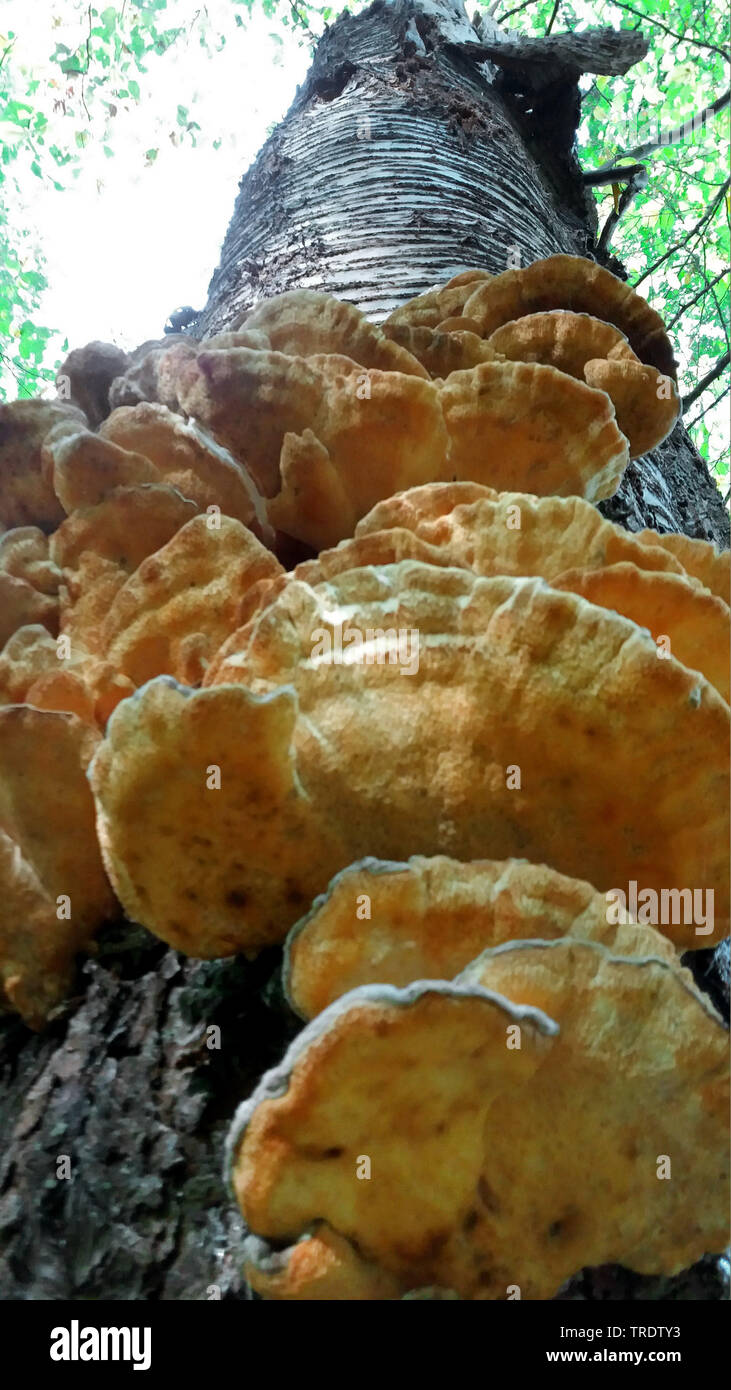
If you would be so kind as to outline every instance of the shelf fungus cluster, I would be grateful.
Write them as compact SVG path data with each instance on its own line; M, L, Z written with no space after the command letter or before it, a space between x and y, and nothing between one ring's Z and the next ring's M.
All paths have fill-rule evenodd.
M59 377L60 399L0 406L0 999L35 1029L69 1005L76 957L119 910L188 956L211 959L283 944L283 986L304 1030L236 1115L227 1147L227 1173L248 1227L246 1276L265 1298L398 1299L429 1289L466 1299L549 1298L582 1265L618 1261L642 1273L673 1272L726 1243L728 1032L679 954L718 943L728 931L729 556L700 539L623 531L592 505L616 491L628 462L663 440L679 414L672 349L659 316L625 284L591 262L559 256L496 276L468 270L373 327L354 306L305 290L277 296L205 342L174 334L129 353L98 342L72 352Z

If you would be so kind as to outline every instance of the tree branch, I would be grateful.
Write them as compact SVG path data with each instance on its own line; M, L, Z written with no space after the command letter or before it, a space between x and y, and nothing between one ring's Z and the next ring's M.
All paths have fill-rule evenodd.
M499 17L495 16L497 24L501 24L510 17L520 12L529 7L529 5L536 3L536 0L524 0L521 4L508 11L503 15ZM489 12L491 17L499 6L494 5Z
M731 354L727 351L718 360L714 366L689 394L682 399L683 412L717 379L729 364L731 360Z
M446 51L458 52L475 62L491 61L508 73L516 74L536 92L559 78L576 81L584 73L607 75L623 75L647 54L648 43L637 30L617 30L602 28L538 37L516 37L507 41L474 43L449 42L444 45Z
M670 257L678 250L687 245L713 215L731 185L731 178L724 182L710 207L682 240L675 244L634 282L635 289Z
M638 193L647 187L648 176L644 165L639 165L631 175L627 184L620 196L616 206L610 213L600 235L597 247L598 251L603 253L607 250L610 239L621 217Z
M546 28L545 33L546 36L550 35L554 22L557 16L560 4L560 0L555 0L555 4Z
M671 320L666 323L666 331L670 331L688 309L692 307L709 292L722 279L731 272L731 267L726 267L710 282L703 276L705 282L704 286L694 298L683 304L678 312Z
M618 165L606 166L595 171L587 172L582 172L582 181L587 187L604 185L612 183L629 182L637 175L645 171L645 166L639 163L625 166Z
M691 421L684 424L687 431L693 428L703 417L706 413L722 400L731 390L731 386L727 386L720 394L709 402L709 404Z
M679 33L671 29L660 21L637 9L623 0L608 0L614 6L632 14L644 22L650 22L653 27L659 28L669 35L680 41L689 43L709 50L718 54L726 60L730 61L728 53L719 47L694 37L688 38L686 33Z
M691 134L697 121L700 127L709 116L714 116L728 105L731 100L731 88L699 113L694 113L692 117L668 131L661 131L658 139L631 148L615 156L614 160L609 164L602 166L595 172L600 173L609 168L620 158L630 158L641 159L663 147L680 142L690 127Z

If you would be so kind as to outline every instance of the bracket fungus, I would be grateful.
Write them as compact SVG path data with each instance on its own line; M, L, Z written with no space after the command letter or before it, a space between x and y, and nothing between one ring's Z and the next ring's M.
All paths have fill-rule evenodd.
M587 360L607 358L639 362L624 335L614 325L606 323L587 314L576 313L567 309L555 309L539 313L529 314L504 324L493 332L487 340L488 346L509 360L535 362L550 365L580 380L584 380L584 370Z
M461 317L464 306L477 287L491 279L489 273L483 270L474 269L461 272L445 284L407 301L391 313L384 322L384 331L392 325L403 325L435 329L445 320L452 317Z
M658 374L643 364L623 334L650 341L657 316L623 283L590 261L560 256L536 264L545 270L545 285L535 267L491 278L482 270L470 270L394 312L381 329L370 324L355 306L309 290L290 291L259 304L232 330L200 343L185 337L140 345L108 390L112 414L101 423L98 444L114 442L154 465L201 508L215 502L264 538L263 512L282 535L320 550L352 534L355 524L376 502L405 488L456 478L547 494L584 496L593 501L614 495L630 455L645 451L668 433L677 415L677 393L671 381L666 398L658 395ZM57 495L80 504L67 480L68 450L59 449ZM494 324L492 309L509 301L521 316ZM540 312L521 312L536 294L552 302ZM575 311L583 293L590 312Z
M117 590L101 627L101 642L106 657L137 685L165 672L190 685L200 682L211 658L224 639L238 626L240 602L252 585L261 579L278 576L283 569L276 559L242 523L223 515L214 528L206 516L197 516L180 527L165 545L149 554Z
M650 451L671 432L679 416L680 403L677 388L672 378L641 362L622 333L612 325L586 315L562 309L531 314L503 325L490 335L487 346L511 361L536 362L551 366L606 393L614 405L618 427L629 443L630 457L635 458Z
M662 374L675 377L675 364L672 348L662 319L632 287L592 260L568 255L556 255L536 262L522 269L508 270L476 286L462 306L465 316L477 323L483 336L489 339L496 330L508 322L539 311L562 309L588 314L619 329L640 361L656 367Z
M166 339L150 341L141 345L130 354L130 360L126 371L112 382L109 391L109 410L124 406L132 406L146 402L158 402L174 411L178 410L180 404L176 386L178 375L185 362L195 355L198 349L196 341L184 335L171 334Z
M731 550L720 551L712 543L680 534L662 534L649 530L643 530L636 535L640 542L658 546L679 561L685 571L727 604L731 602Z
M605 391L614 405L618 427L629 441L630 457L635 458L648 452L664 440L676 424L680 409L680 400L675 382L651 366L633 361L600 359L587 361L584 368L584 376L589 385Z
M455 331L449 331L401 323L386 323L383 330L393 342L402 346L422 364L432 378L445 378L454 371L468 369L484 361L500 360L500 354L495 352L478 334L467 330L467 325Z
M28 624L17 629L0 653L0 704L25 704L38 708L73 713L86 722L103 728L116 705L134 691L134 684L114 666L74 643L69 646L68 655L60 659L59 645L40 624Z
M11 529L0 536L0 571L23 581L40 593L50 596L57 596L62 575L49 554L49 539L38 527L28 526Z
M453 1290L464 1300L505 1299L516 1285L523 1299L551 1299L568 1276L583 1266L619 1261L642 1273L673 1273L726 1239L728 1195L728 1043L722 1022L688 977L667 959L616 956L599 944L561 938L508 943L483 953L451 985L425 980L400 989L376 984L353 990L310 1023L235 1116L227 1143L226 1170L253 1238L246 1242L247 1276L263 1296L308 1298L308 1279L317 1280L323 1228L351 1244L337 1293L338 1248L327 1243L330 1297L349 1298L356 1273L364 1297L384 1297L385 1274L402 1294L428 1285ZM660 1181L659 1156L672 1165L672 1181ZM316 1244L310 1255L301 1248L312 1228ZM299 1252L299 1276L287 1275Z
M35 526L46 532L53 529L63 518L64 512L43 469L41 451L47 435L53 430L55 434L76 432L86 424L86 418L75 406L51 401L28 399L0 405L0 525L7 527Z
M448 474L456 480L466 479L485 483L497 489L519 487L528 493L561 495L580 494L595 502L615 494L628 460L627 443L614 418L614 409L606 392L597 391L550 366L519 362L485 362L470 370L452 373L441 385L440 393L449 440Z
M100 438L147 458L158 473L158 480L176 488L203 511L213 504L225 515L241 522L260 535L252 484L244 468L211 441L206 441L196 428L163 405L156 403L143 403L133 407L119 407L111 413L100 429Z
M51 481L56 495L66 513L70 516L77 508L94 505L102 501L108 493L119 487L132 487L161 482L160 475L150 460L139 454L126 451L103 439L100 434L85 429L57 437L52 433L44 442L42 452L44 468Z
M115 488L92 506L76 508L51 537L51 550L64 575L60 594L61 628L72 646L101 654L105 646L104 628L111 606L118 591L146 558L160 549L196 514L196 505L172 488L157 484L144 484L140 486Z
M67 399L82 410L92 428L96 428L104 419L109 412L109 391L113 381L125 373L130 364L130 356L115 345L100 341L93 341L80 348L72 350L63 363L56 378L57 388L64 387Z
M217 441L243 461L264 496L269 499L268 512L273 524L313 546L331 544L351 533L356 521L381 497L398 488L438 477L445 461L446 434L436 385L418 376L365 368L345 356L322 354L303 359L282 353L237 349L202 351L181 372L178 387L183 408L209 429Z
M557 1028L544 1013L482 989L430 980L399 990L384 985L364 987L334 1004L295 1039L281 1065L266 1076L235 1117L227 1143L227 1173L249 1229L281 1245L300 1236L316 1220L356 1247L346 1265L349 1289L357 1276L364 1296L378 1297L388 1281L407 1290L419 1284L461 1284L459 1250L440 1255L472 1198L483 1164L483 1133L492 1105L505 1087L519 1088L536 1069ZM260 1256L246 1271L254 1287L266 1293L267 1275L259 1273ZM357 1161L360 1155L374 1165L371 1180L357 1180ZM511 1026L521 1030L522 1047L507 1050L506 1033ZM303 1279L300 1297L309 1296Z
M59 612L58 600L42 593L23 580L12 576L0 569L0 651L8 640L20 627L31 624L41 624L55 635L58 630Z
M63 999L72 978L75 954L88 944L97 928L114 911L114 899L103 869L94 828L94 806L84 772L98 741L98 733L72 714L43 711L21 704L0 710L0 1002L18 1012L31 1027L40 1028L51 1010Z
M290 579L228 644L226 660L214 663L198 695L155 680L114 713L92 775L108 871L126 910L165 940L204 957L280 941L299 912L341 867L368 854L384 858L447 853L462 859L527 857L607 890L634 880L649 888L712 887L717 905L713 931L700 938L688 924L667 930L678 944L693 947L719 939L729 919L726 869L728 708L709 683L671 657L660 661L651 635L620 616L534 579L491 578L412 561L349 571L314 586ZM267 698L290 711L269 772L276 795L261 792L264 772L239 751L274 714ZM214 837L209 825L203 864L189 850L211 813L199 791L209 764L220 766L221 787L210 800L227 827ZM170 827L166 850L181 860L174 882L159 873L159 824ZM686 814L690 795L706 808L703 824ZM408 651L398 635L416 633L418 646ZM143 768L133 753L141 741L147 750ZM212 696L221 700L213 735ZM510 768L519 770L519 786L511 785Z
M459 862L441 855L431 858L414 857L404 864L367 858L338 873L307 915L292 927L285 946L283 972L285 990L292 1008L306 1020L316 1015L345 993L364 984L383 983L401 987L421 979L452 979L484 950L508 941L536 937L547 939L571 936L608 945L618 955L654 955L675 961L677 953L669 941L651 926L636 924L626 911L617 912L590 884L523 860Z
M402 372L408 375L425 376L426 371L408 349L391 340L378 328L371 324L356 306L328 295L306 290L293 290L262 301L238 324L239 331L256 330L265 334L271 349L291 356L305 358L322 354L334 354L344 356L367 368Z
M74 982L74 960L109 914L120 911L187 955L210 960L283 943L289 1001L309 1023L238 1113L227 1145L228 1172L247 1225L246 1272L255 1290L271 1299L495 1298L550 1298L581 1265L619 1261L642 1273L671 1273L726 1239L725 1098L729 1038L677 953L716 944L728 929L729 556L704 541L616 527L592 504L616 493L628 462L666 437L679 415L672 348L659 316L627 285L589 259L561 255L495 276L474 268L398 307L380 327L332 296L296 289L262 302L206 341L174 333L127 352L96 342L69 354L56 386L67 399L0 406L0 532L0 648L0 1002L36 1029L53 1016Z
M668 649L687 668L701 672L728 704L730 697L729 683L731 611L728 604L709 591L679 575L660 571L647 571L630 562L621 562L593 570L573 569L553 579L554 587L580 594L590 602L620 613L649 630L658 645L658 656Z
M481 575L538 575L550 581L565 570L581 567L590 570L629 561L642 570L670 572L685 576L682 564L667 548L654 543L663 539L650 530L635 536L602 517L595 507L582 498L541 497L512 491L498 492L472 484L457 483L409 490L378 504L356 527L356 540L392 528L411 531L421 540L444 554L446 563L467 568Z

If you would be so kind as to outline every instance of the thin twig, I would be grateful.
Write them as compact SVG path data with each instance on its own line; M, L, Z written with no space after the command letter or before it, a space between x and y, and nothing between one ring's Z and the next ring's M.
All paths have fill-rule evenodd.
M729 385L716 397L712 399L709 403L692 421L685 424L686 431L692 429L703 417L706 413L722 400L728 394L731 389L731 385Z
M683 397L682 406L684 411L718 378L728 365L731 360L731 354L727 351L718 360L714 366L687 396Z
M615 229L623 214L640 191L646 189L648 181L647 172L644 165L640 165L637 172L632 174L617 201L617 205L611 211L603 228L597 244L597 250L602 253L606 252Z
M731 272L731 267L725 267L713 280L709 282L701 271L705 282L703 289L690 300L683 304L678 312L671 320L666 323L666 331L670 331L687 310L692 307L710 291L713 287L716 284Z
M550 35L551 31L559 10L560 0L555 0L554 7L546 28L545 33L546 36Z
M90 3L87 10L88 20L88 31L86 39L86 67L81 73L81 101L87 116L87 120L91 123L91 118L85 98L85 77L89 70L91 58L90 51L90 45L92 22L92 8Z
M523 0L523 3L508 11L503 15L496 19L497 24L502 24L505 20L529 7L531 4L535 3L535 0Z
M731 100L731 88L702 110L669 131L661 131L658 140L649 141L617 154L612 161L605 165L595 172L599 173L613 166L618 159L627 158L641 159L665 147L678 143L686 133L689 123L693 129L697 120L699 127L710 116L714 116L726 107Z
M610 4L634 15L647 24L648 20L652 26L660 29L667 34L682 42L707 49L718 54L727 61L731 61L727 52L715 45L694 37L688 38L686 33L679 33L671 29L655 18L637 9L621 0L609 0Z
M306 18L300 10L296 0L289 0L290 9L297 22L296 26L305 32L311 43L316 44L319 42L318 38L308 26Z
M634 282L635 289L672 255L691 241L699 232L706 222L710 220L731 184L731 178L725 181L711 205L695 225L682 240L675 244Z

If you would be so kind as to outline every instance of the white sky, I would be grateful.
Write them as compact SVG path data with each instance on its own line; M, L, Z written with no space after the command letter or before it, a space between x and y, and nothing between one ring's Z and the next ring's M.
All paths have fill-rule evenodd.
M187 42L179 39L163 57L150 59L148 75L131 72L141 87L141 100L120 102L117 115L106 121L98 99L92 106L91 136L74 179L67 166L56 175L67 186L63 194L30 175L24 182L29 200L21 212L34 244L42 249L49 286L35 319L64 331L72 348L97 337L129 349L146 338L160 336L169 311L185 303L202 308L234 204L238 182L266 138L268 128L282 118L309 66L310 54L277 20L255 13L244 30L234 26L232 0L207 0L207 13L228 39L221 51L210 56L200 48L194 28ZM55 70L46 61L58 40L74 48L86 30L86 11L72 0L1 0L0 31L17 33L13 61L26 64L45 80ZM201 127L195 149L187 136L176 147L169 133L181 134L175 115L180 102ZM159 15L159 26L181 24L181 13L192 18L201 7L190 0L180 0ZM59 115L60 128L68 142L87 121ZM144 152L155 145L160 149L156 162L146 166ZM269 36L275 28L284 40L280 45ZM112 159L104 155L104 142L115 152ZM211 145L217 136L223 141L217 151ZM34 100L50 107L38 92Z

